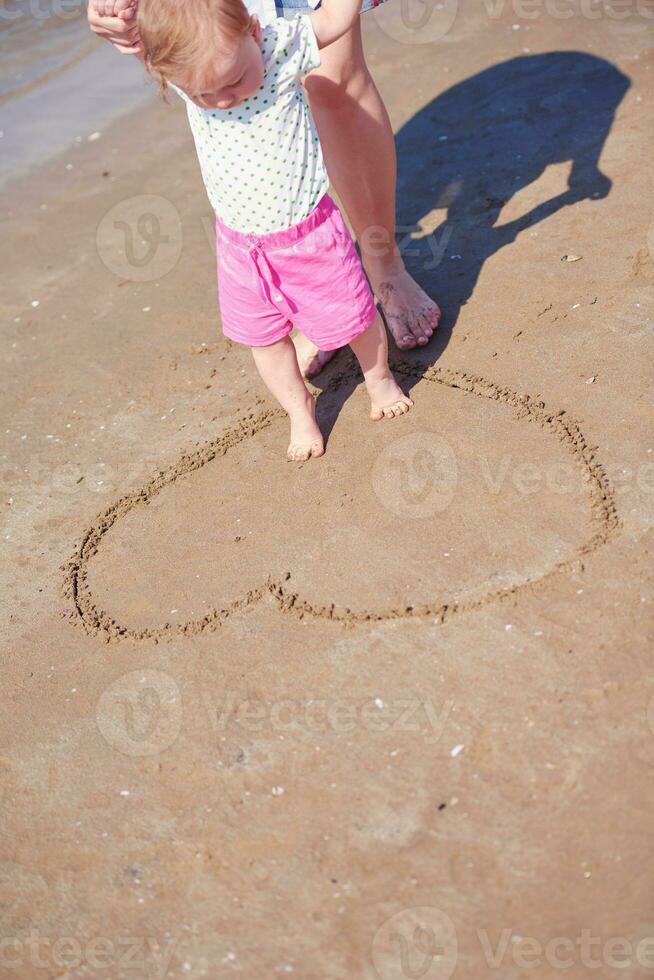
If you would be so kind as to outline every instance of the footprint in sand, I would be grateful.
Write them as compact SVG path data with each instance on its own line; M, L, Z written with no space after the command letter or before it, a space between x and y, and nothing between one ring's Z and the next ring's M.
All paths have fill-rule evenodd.
M285 422L280 408L253 411L210 443L181 457L146 485L127 494L103 512L89 528L65 570L71 617L105 640L155 640L213 630L259 601L276 605L282 616L333 621L334 628L409 617L441 622L538 587L545 580L570 570L620 529L614 494L602 467L577 424L567 414L480 377L399 360L392 367L414 391L416 410L394 423L394 430L368 423L364 390L347 371L328 384L319 398L318 418L331 430L327 454L320 462L290 469L281 451Z

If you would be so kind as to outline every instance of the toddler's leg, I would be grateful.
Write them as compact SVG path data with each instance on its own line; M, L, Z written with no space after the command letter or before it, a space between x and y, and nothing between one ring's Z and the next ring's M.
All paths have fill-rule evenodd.
M288 459L299 461L324 454L324 440L315 418L315 401L308 390L301 374L294 345L289 336L273 344L251 348L256 366L262 379L271 393L289 415L291 427L290 441L287 453Z
M386 334L380 314L378 312L370 327L352 341L350 345L360 364L371 401L371 419L378 420L385 418L391 418L406 413L414 403L411 398L404 394L391 374L388 364L388 350Z

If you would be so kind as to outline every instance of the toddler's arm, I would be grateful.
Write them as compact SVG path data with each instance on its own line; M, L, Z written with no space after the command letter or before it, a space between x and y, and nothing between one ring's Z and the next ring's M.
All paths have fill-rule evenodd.
M141 57L142 53L136 24L137 0L89 0L87 16L90 29L99 36L111 42L120 53L127 54L134 54Z
M360 13L361 0L322 0L321 5L318 9L312 11L310 15L315 34L318 42L318 47L322 48L341 37L354 25Z

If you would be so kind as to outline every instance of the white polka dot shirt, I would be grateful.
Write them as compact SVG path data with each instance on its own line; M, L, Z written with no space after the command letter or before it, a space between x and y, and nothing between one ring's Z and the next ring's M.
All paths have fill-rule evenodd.
M312 211L330 186L316 129L300 78L320 63L320 52L309 14L290 19L278 18L263 29L261 43L265 76L259 90L248 99L228 110L198 108L180 89L172 86L185 100L204 182L210 201L218 216L228 226L245 233L263 234L288 228L300 221Z

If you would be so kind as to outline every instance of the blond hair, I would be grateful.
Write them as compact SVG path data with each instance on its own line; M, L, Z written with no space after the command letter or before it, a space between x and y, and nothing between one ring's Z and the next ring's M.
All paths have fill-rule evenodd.
M137 22L146 70L158 80L162 94L167 88L167 79L188 78L201 72L209 50L213 54L222 48L226 53L233 44L248 34L253 29L255 16L249 14L242 0L139 0L137 11Z

